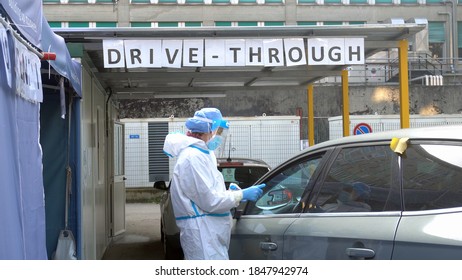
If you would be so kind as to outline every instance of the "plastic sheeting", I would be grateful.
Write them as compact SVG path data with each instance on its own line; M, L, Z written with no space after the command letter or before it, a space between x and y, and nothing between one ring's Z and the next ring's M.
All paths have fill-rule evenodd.
M0 104L0 179L0 259L18 260L23 259L47 259L46 246L44 190L42 172L42 154L39 139L39 125L40 103L28 101L16 94L16 75L11 73L12 85L6 84L7 76L4 58L5 52L9 52L9 57L15 58L14 47L14 38L9 34L8 46L0 45ZM10 70L15 68L16 61L12 58Z
M78 62L72 59L69 53L65 42L63 38L52 31L46 19L43 17L42 30L42 38L41 47L44 52L51 52L57 54L56 59L49 61L50 65L61 75L67 78L78 95L82 98L81 87L81 64Z

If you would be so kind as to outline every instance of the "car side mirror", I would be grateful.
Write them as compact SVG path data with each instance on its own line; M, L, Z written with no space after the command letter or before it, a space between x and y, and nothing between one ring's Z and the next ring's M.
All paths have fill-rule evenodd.
M155 182L154 183L153 188L165 191L169 189L168 188L165 181L157 181Z

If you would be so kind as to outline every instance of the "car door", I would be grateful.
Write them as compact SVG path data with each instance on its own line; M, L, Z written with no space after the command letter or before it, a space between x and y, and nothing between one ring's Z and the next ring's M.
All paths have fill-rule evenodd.
M303 157L292 161L276 169L268 174L266 178L256 183L265 183L264 194L258 201L248 203L242 216L238 219L234 219L234 225L232 231L230 248L229 253L230 259L283 259L284 246L283 241L284 234L287 229L299 216L304 205L303 199L310 192L313 178L316 177L316 171L320 168L324 152L307 158Z
M401 214L399 185L397 180L398 160L397 155L390 150L388 144L383 145L343 147L338 149L331 162L317 182L313 194L303 213L294 220L288 227L284 235L284 248L283 253L284 259L391 259L395 233Z
M462 259L462 236L459 225L462 221L462 143L443 141L415 141L411 140L406 151L406 156L402 158L404 212L397 231L393 259L426 259L435 260Z

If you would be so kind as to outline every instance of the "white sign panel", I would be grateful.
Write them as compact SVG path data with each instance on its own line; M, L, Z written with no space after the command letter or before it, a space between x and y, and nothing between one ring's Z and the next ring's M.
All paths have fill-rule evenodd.
M263 40L259 39L249 39L251 40L246 40L246 66L262 66L264 65L263 58Z
M182 64L182 59L183 41L181 40L163 40L162 47L162 66L166 67L175 68L181 68Z
M364 39L362 38L357 39L341 38L311 38L307 40L308 52L308 65L341 65L364 64Z
M297 38L291 39L288 38L284 39L284 50L286 61L286 65L289 66L304 65L306 64L306 60L305 49L304 40L301 38Z
M245 45L246 47L245 40L241 39L229 39L225 41L225 48L226 53L225 60L225 66L245 66L246 50Z
M345 38L345 49L346 53L345 60L345 64L352 65L356 64L356 65L365 63L364 50L364 38Z
M264 56L264 64L266 67L283 66L285 65L284 56L284 51L283 40L281 39L266 39L268 40L263 40Z
M29 101L36 102L43 102L43 96L41 74L40 70L41 64L39 59L37 55L28 50L20 41L15 39L15 58L16 90L16 94Z
M224 66L225 64L225 40L215 39L211 39L213 40L205 40L205 65L208 66Z
M8 39L6 29L2 26L4 25L0 25L0 49L2 50L3 56L3 64L6 76L7 83L10 88L12 87L12 69L10 56L10 52L8 43Z
M204 62L204 41L202 40L184 40L183 45L183 66L200 67L204 66L203 60Z
M142 68L140 67L148 68L161 68L162 66L161 55L160 55L162 48L162 40L150 40L142 41L132 40L128 40L124 42L125 55L126 59L126 68Z
M104 54L103 55L104 63L104 67L107 68L124 68L125 66L124 45L124 41L122 40L104 40L103 43Z
M276 38L268 38L264 39L199 39L177 40L103 40L104 58L105 68L121 68L150 67L156 68L163 67L173 68L190 67L217 66L268 66L272 67L283 66L312 65L347 65L364 64L364 38Z

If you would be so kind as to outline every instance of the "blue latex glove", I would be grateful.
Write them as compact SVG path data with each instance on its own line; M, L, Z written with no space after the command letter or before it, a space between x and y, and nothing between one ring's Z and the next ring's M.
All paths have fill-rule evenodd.
M229 187L229 191L230 190L234 191L241 190L241 189L238 185L234 183L230 183Z
M248 201L246 200L254 201L258 200L261 196L263 192L261 188L265 187L267 185L265 184L259 184L261 185L252 186L247 188L242 191L243 193L243 197L242 201Z

